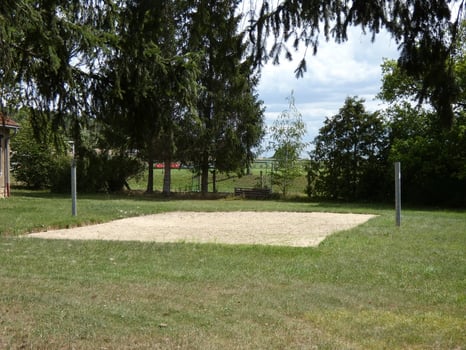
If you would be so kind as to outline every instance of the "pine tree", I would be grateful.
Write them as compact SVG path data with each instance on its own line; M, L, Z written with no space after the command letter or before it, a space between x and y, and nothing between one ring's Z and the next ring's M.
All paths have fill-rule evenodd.
M236 13L236 9L239 2L235 0L224 1L206 0L193 1L193 11L190 21L190 33L187 50L202 53L200 82L202 89L198 99L197 108L199 122L195 124L187 134L191 146L184 147L190 151L185 156L197 164L201 177L201 192L206 193L208 189L208 175L211 167L220 171L241 173L253 158L252 149L257 146L263 133L262 109L253 90L258 80L253 76L251 62L244 59L245 50L244 37L238 33L238 26L240 18Z
M176 21L183 23L183 9L176 6L179 2L173 1L157 2L145 0L125 1L125 6L120 7L117 29L117 42L109 54L101 82L96 90L105 92L101 95L102 120L107 126L111 133L117 132L121 137L120 147L137 149L149 165L149 177L146 192L153 192L153 165L156 160L170 158L173 152L173 118L181 108L187 113L190 109L190 101L196 97L196 64L192 54L179 55L177 46L179 34Z

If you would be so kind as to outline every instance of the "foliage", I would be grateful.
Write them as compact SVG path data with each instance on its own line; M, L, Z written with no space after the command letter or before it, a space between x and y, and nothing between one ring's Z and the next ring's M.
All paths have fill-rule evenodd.
M87 192L101 192L99 191L112 192L121 191L127 184L128 179L137 175L143 170L143 166L140 161L133 157L123 154L112 154L108 152L87 151L86 156L78 160L77 167L78 191Z
M117 26L116 31L116 41L107 55L103 58L104 64L100 81L95 89L97 108L100 112L97 118L104 124L105 137L111 141L112 146L121 149L137 149L140 157L151 165L157 159L170 159L175 151L174 134L177 123L182 118L189 119L193 117L193 110L198 91L197 77L198 73L197 58L193 53L181 53L180 46L184 38L180 32L185 24L188 8L185 2L168 1L157 3L127 1L125 6L120 7L116 15ZM153 178L148 177L147 192L153 192Z
M403 129L403 134L394 135L390 151L390 161L401 161L402 173L402 182L403 200L407 202L434 205L465 206L466 202L465 195L466 191L465 164L466 156L465 152L466 142L466 117L457 118L451 130L438 132L427 128L425 132L418 132L414 131L420 124L402 122L398 119L391 122L393 129Z
M58 139L62 131L76 142L78 157L84 159L83 132L92 129L105 141L104 151L113 149L119 154L130 149L138 149L142 159L151 162L159 159L170 161L172 157L197 166L202 176L202 192L207 190L209 171L212 166L219 171L242 173L255 155L253 151L263 137L263 110L255 92L260 65L270 57L278 64L282 53L291 60L292 55L286 43L296 47L302 43L316 51L321 39L347 40L347 28L357 26L375 36L381 29L387 29L399 45L401 54L393 78L404 76L403 80L390 82L393 88L397 83L403 85L393 90L390 98L402 94L430 104L437 129L449 130L434 137L457 137L444 142L462 146L463 124L460 117L464 111L465 86L464 75L464 17L466 2L461 0L421 1L342 1L326 0L314 2L287 0L277 2L261 1L258 8L242 14L239 1L198 1L70 0L5 0L0 3L0 109L31 107L31 124L36 138L45 143L50 128ZM249 19L249 32L239 33L239 24ZM304 58L295 71L301 77L307 68ZM452 172L461 176L464 172L461 167ZM147 190L151 189L149 176ZM273 45L266 44L271 38ZM169 184L163 188L169 191Z
M34 131L29 119L29 114L23 110L14 117L20 122L21 128L17 135L11 139L11 146L14 151L11 159L12 173L17 181L32 189L38 189L49 188L52 184L56 177L57 170L61 168L64 161L68 160L68 168L69 166L69 161L64 150L64 139L55 140L58 144L54 142L50 128L43 127L42 134L47 136L42 142L38 142L34 137Z
M201 176L201 193L207 192L209 171L213 168L221 172L242 174L254 158L253 149L258 146L263 135L263 111L255 90L258 80L252 70L251 60L245 59L246 48L243 35L238 33L240 18L236 10L238 0L220 1L208 0L210 1L195 1L190 19L187 51L201 52L199 82L202 87L198 96L196 110L199 119L194 122L182 120L183 131L180 142L184 145L179 150L180 158L195 165Z
M0 7L0 32L2 53L0 57L1 90L9 91L16 86L22 86L19 91L23 106L28 106L35 112L31 114L31 122L36 136L41 136L45 121L58 134L63 127L68 128L74 139L77 141L80 127L86 124L90 114L89 103L92 97L88 94L94 71L93 62L109 37L100 31L103 24L103 16L108 11L109 3L91 0L54 1L40 1L24 0L14 1L6 0ZM10 101L0 101L7 104Z
M104 60L105 65L95 90L98 114L98 119L103 122L105 137L113 141L114 147L136 149L140 157L149 163L149 172L147 192L153 192L153 164L156 160L168 163L175 159L196 164L207 176L212 163L220 171L240 171L253 157L251 149L257 145L262 135L262 110L253 89L256 81L247 62L243 61L243 37L237 34L238 17L234 14L235 3L168 1L160 3L129 2L117 12L116 42ZM170 169L166 168L164 192L170 193Z
M269 131L270 137L270 141L269 150L273 151L273 157L275 161L273 165L272 180L272 184L278 185L283 195L286 196L290 186L293 181L302 174L303 169L300 157L307 145L303 140L306 131L306 127L301 114L296 107L293 91L288 99L289 103L288 109L283 111L274 122Z
M41 132L43 136L41 140L37 140L34 136L34 132L30 120L30 114L23 111L16 116L22 127L17 135L11 139L12 146L14 150L12 158L12 173L16 181L34 189L50 189L54 192L70 193L70 171L71 155L65 131L58 135L49 128L47 133L47 123ZM90 139L81 141L81 148L77 158L78 191L83 192L110 191L121 191L129 178L138 174L142 169L141 162L125 154L116 154L103 150L95 151L95 140Z
M419 92L420 99L429 98L439 117L441 127L449 127L454 117L453 109L459 94L458 86L451 62L452 56L457 50L461 37L459 33L466 7L466 3L462 0L420 1L416 0L347 1L343 2L334 0L314 1L285 0L278 2L275 7L267 1L262 1L261 7L250 12L251 21L250 34L252 44L251 53L258 66L271 57L276 64L284 51L286 58L291 59L292 55L286 44L290 40L295 48L302 43L316 53L322 35L325 40L332 38L339 43L347 40L347 29L351 26L360 26L364 33L369 32L374 40L379 32L384 29L390 33L399 45L400 51L398 66L409 76L420 81L422 88ZM296 70L296 76L302 76L306 70L306 61L303 57ZM273 41L270 51L267 41L271 36ZM453 11L453 5L457 5L458 12Z
M382 65L382 87L378 97L389 104L388 108L381 113L387 124L375 121L368 123L375 126L373 131L375 138L367 141L380 155L374 158L367 154L360 159L351 160L351 146L358 137L364 138L364 129L354 132L352 123L355 118L348 118L346 125L342 123L340 132L330 127L328 120L316 140L316 147L309 170L308 191L310 195L347 199L356 198L364 199L391 198L391 180L387 177L391 172L393 162L400 161L402 166L402 196L404 202L433 205L438 204L460 206L465 204L466 183L464 178L466 161L465 141L464 82L461 74L464 64L464 43L460 44L459 49L449 60L459 91L457 95L451 95L450 105L454 114L446 127L444 117L436 100L438 96L434 90L440 87L425 88L425 79L432 78L412 75L394 61L385 61ZM373 158L371 166L364 170L365 176L359 180L357 175L365 162ZM348 147L342 145L338 146L338 139L344 135L348 137ZM341 171L332 171L339 168L335 164L346 164ZM356 189L363 183L368 185L363 191Z
M373 199L381 199L386 198L388 185L387 176L387 163L388 137L387 126L379 113L367 113L364 106L364 100L356 97L348 97L337 115L326 119L318 135L314 140L315 149L311 153L311 165L309 169L310 180L315 179L313 183L314 188L309 191L312 196L321 196L329 198L348 200Z
M100 150L89 148L81 150L79 156L76 157L77 183L77 190L81 193L108 192L115 192L123 190L128 185L127 181L131 178L137 176L144 168L141 162L133 156L124 153L120 154L112 153L112 151ZM71 191L70 180L70 169L71 155L69 155L57 161L57 165L50 174L50 188L52 192L59 193L68 193Z
M385 113L389 122L391 130L390 161L400 161L402 166L403 200L414 203L460 205L465 205L466 182L464 176L466 157L464 140L465 132L464 91L458 95L455 105L455 116L450 127L446 129L441 127L438 117L438 109L430 104L418 105L413 106L413 99L422 88L422 83L407 76L405 72L397 68L393 61L386 61L383 65L383 82L379 97L391 104ZM454 72L460 73L465 60L464 56L458 53L453 64ZM458 75L459 86L463 86L462 77Z
M400 105L402 102L411 104L416 103L419 97L418 95L422 89L421 83L413 78L404 74L400 67L398 66L396 61L385 59L381 65L382 77L382 83L380 91L377 96L377 98L391 104Z

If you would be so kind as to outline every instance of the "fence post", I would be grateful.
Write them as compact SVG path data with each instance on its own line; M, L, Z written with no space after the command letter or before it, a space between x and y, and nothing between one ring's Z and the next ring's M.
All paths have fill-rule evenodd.
M71 186L72 208L72 216L77 216L77 184L76 169L75 148L75 144L73 141L69 141L69 143L72 149L71 171Z
M395 200L396 222L396 226L400 227L401 223L401 169L400 162L395 162Z

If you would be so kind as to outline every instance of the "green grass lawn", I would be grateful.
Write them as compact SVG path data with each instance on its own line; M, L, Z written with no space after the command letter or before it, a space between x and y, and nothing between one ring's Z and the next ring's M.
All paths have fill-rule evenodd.
M72 219L70 198L45 193L13 192L13 197L0 202L0 349L345 349L465 349L466 343L466 217L465 211L403 210L402 227L395 227L393 209L376 206L275 201L215 200L162 200L151 197L99 196L78 197L78 217ZM354 212L375 213L379 216L354 229L329 236L318 248L305 248L87 241L60 241L22 238L19 234L41 228L62 227L171 210L270 210Z

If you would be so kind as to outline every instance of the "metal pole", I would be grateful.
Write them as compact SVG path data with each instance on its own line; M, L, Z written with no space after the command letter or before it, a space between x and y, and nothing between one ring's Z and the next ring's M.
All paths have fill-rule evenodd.
M77 193L76 186L77 188L76 179L76 164L74 159L73 158L71 169L71 182L72 202L72 216L77 216Z
M396 221L396 226L400 227L401 223L401 169L400 162L395 162L395 199Z
M76 170L75 151L75 147L74 142L70 141L70 143L72 147L72 151L71 172L71 186L72 206L72 216L77 216L77 183Z

